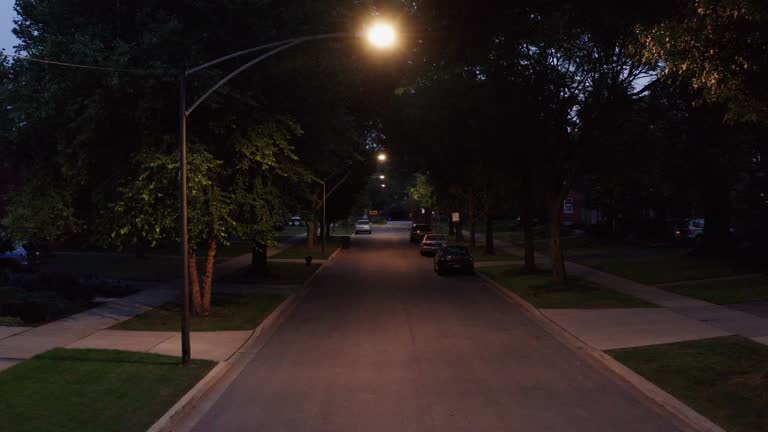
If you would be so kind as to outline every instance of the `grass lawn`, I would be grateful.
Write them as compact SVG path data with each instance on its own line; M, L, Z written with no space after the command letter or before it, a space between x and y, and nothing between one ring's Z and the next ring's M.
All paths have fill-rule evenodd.
M481 244L477 244L477 246L471 250L472 255L477 262L496 261L519 260L523 257L511 253L505 252L498 248L495 249L496 255L485 255L484 250L484 246Z
M490 277L537 308L618 308L655 307L655 305L613 290L601 287L586 281L570 277L570 285L566 288L553 284L548 273L543 272L532 274L521 273L521 267L517 266L482 267L477 270Z
M250 254L252 251L253 243L249 241L233 241L228 245L219 247L217 251L217 257L226 258L235 257L240 256L246 254Z
M705 257L685 255L672 255L670 256L651 256L631 258L617 258L577 259L576 261L602 271L611 273L646 284L653 284L731 276L748 272L747 269L740 268L732 263L725 260L712 257Z
M768 430L768 376L760 376L768 372L768 347L738 336L732 336L702 340L615 350L607 352L616 359L730 432L755 432Z
M57 431L100 432L144 432L213 367L215 362L196 360L186 367L180 365L178 358L151 354L116 351L94 350L54 349L14 366L0 374L0 410L4 430L18 432Z
M277 259L303 259L307 256L311 256L315 259L326 259L336 251L340 247L339 240L333 237L329 237L326 241L326 249L325 254L322 253L321 242L319 238L316 247L310 249L306 247L306 242L303 242L289 246L288 248L270 258Z
M278 242L283 242L288 240L296 236L305 235L308 229L304 226L287 226L281 231L277 233L275 240Z
M148 256L140 259L128 254L102 253L74 254L61 253L41 263L41 271L56 273L65 273L80 276L89 276L94 275L108 278L124 280L141 280L164 281L171 280L181 276L180 258L171 256Z
M212 299L212 311L210 317L191 317L191 331L222 331L251 330L257 327L286 297L282 295L263 294L255 295L238 295L234 294L214 293ZM180 306L175 303L168 303L157 308L151 309L146 312L131 319L115 325L112 329L119 330L150 331L179 331L180 327L179 319L180 313Z
M764 277L748 277L736 279L703 281L662 286L663 289L682 295L699 299L712 303L724 305L729 304L742 303L758 301L768 301L768 278Z
M307 266L303 263L298 263L268 262L266 274L252 274L246 269L223 277L222 281L230 283L247 284L293 285L301 285L320 268L321 264L314 264Z

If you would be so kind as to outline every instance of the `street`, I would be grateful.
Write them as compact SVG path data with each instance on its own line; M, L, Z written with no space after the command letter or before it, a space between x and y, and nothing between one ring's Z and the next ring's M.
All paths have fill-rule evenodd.
M197 431L612 431L670 431L683 429L631 389L553 338L530 319L517 305L511 304L473 276L437 277L432 270L432 259L420 257L417 248L408 242L408 224L393 223L383 227L375 226L373 235L353 236L352 246L317 276L307 296L193 428Z

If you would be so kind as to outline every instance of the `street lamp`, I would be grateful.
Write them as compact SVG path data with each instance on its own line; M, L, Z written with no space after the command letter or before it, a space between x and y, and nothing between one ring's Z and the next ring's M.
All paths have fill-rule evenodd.
M390 48L396 43L396 32L394 28L391 24L383 22L374 23L368 30L367 35L368 41L374 46L378 48Z
M189 326L189 263L187 189L187 121L189 116L194 110L198 106L220 87L248 68L280 52L309 41L331 39L363 38L368 40L374 47L382 49L392 47L396 42L396 31L392 25L381 22L376 22L365 33L332 33L298 37L262 45L230 54L211 61L193 68L184 70L180 75L179 133L180 147L180 232L183 275L182 295L181 340L182 363L187 364L191 358ZM187 104L187 80L191 75L215 65L234 58L249 54L267 51L256 58L244 64L226 76L206 91L190 105ZM325 246L323 238L323 251Z
M385 178L385 176L384 175L380 175L379 178L379 179L384 180Z
M383 188L386 188L386 184L381 184L382 189Z
M379 153L377 157L378 161L383 162L387 161L387 155L384 153Z

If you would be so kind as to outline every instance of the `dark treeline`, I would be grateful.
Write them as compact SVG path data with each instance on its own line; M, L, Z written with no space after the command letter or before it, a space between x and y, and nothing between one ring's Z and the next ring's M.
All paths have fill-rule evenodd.
M527 270L534 270L533 220L547 220L554 279L566 283L560 232L563 200L575 189L590 191L590 205L602 209L616 231L662 229L664 218L676 212L700 212L707 220L703 249L718 253L732 252L732 226L740 238L764 245L768 215L765 154L768 119L766 27L768 8L759 0L646 1L641 8L599 1L540 1L532 2L440 0L386 1L245 0L168 2L150 1L16 0L18 51L31 57L132 70L137 72L84 70L17 60L0 59L0 149L5 175L2 203L2 232L18 239L64 241L141 249L178 240L178 77L181 70L235 51L299 35L358 30L367 18L379 15L394 20L403 31L396 51L380 56L355 41L313 43L276 56L226 84L190 116L190 216L193 253L209 256L205 279L209 281L217 244L237 237L268 245L285 215L299 214L309 222L308 242L314 242L322 195L311 175L339 185L329 203L329 220L346 216L376 170L371 153L384 145L401 169L421 173L414 188L420 198L412 203L460 213L472 243L478 222L484 223L488 253L492 252L493 220L519 214L525 236ZM247 60L238 58L196 75L190 84L189 101ZM641 222L638 214L650 208L655 216Z
M601 209L615 234L657 235L665 230L665 220L675 215L702 216L707 220L702 248L708 253L732 253L736 244L731 227L743 246L764 244L768 237L764 222L768 216L765 155L767 130L765 71L768 10L764 2L746 1L647 2L640 8L599 1L474 2L442 1L414 2L413 18L425 35L416 48L386 125L399 151L409 154L412 168L428 174L439 209L460 213L474 240L476 220L484 220L487 240L493 239L493 219L502 216L519 215L525 239L525 268L534 270L533 220L546 220L554 280L567 284L560 235L563 201L572 190L589 191L590 206ZM760 252L757 246L744 252Z

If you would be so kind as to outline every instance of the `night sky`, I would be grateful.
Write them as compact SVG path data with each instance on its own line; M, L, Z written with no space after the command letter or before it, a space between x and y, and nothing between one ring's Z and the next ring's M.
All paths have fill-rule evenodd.
M17 42L11 31L13 27L13 22L12 22L14 14L13 9L14 0L0 0L0 48L11 52L13 47Z

